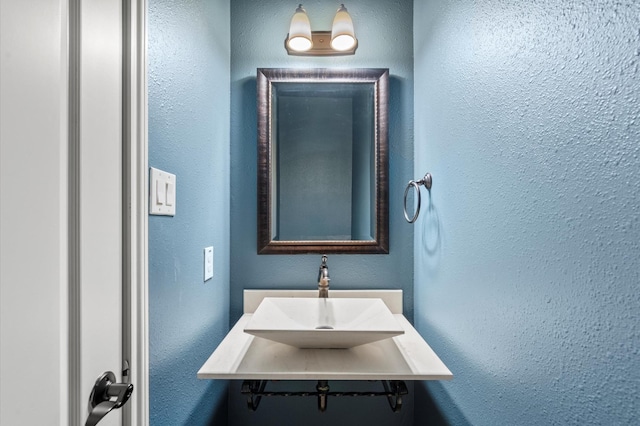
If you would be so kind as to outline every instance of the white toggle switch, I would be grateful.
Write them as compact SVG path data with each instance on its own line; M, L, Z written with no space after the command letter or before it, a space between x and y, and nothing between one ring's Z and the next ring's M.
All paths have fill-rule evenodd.
M166 203L166 191L165 186L166 186L165 182L157 180L156 183L156 205L165 205Z
M210 280L213 276L213 247L206 247L204 250L204 281Z
M149 191L150 200L149 201L149 213L152 215L161 215L174 216L176 207L176 175L153 168L150 168Z
M166 185L166 205L169 206L173 206L175 199L175 185L171 182L167 182Z

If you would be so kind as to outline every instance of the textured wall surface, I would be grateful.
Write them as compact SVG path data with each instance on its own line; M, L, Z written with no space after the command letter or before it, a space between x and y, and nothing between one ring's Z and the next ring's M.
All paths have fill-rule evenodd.
M152 426L226 424L226 382L196 380L196 372L228 331L229 319L229 157L229 4L228 0L175 2L171 0L150 0L148 12L149 110L149 165L177 175L176 217L149 216L149 311L150 345L150 418ZM214 279L203 282L203 247L214 245Z
M583 424L635 425L640 417L640 326L640 116L640 2L628 0L561 2L550 0L526 1L416 1L414 6L415 98L415 173L433 172L434 180L431 203L415 226L415 324L456 377L451 383L426 383L426 391L416 398L416 424L497 425Z
M231 4L231 35L232 49L231 80L231 172L232 278L231 301L231 320L238 320L242 310L242 290L246 288L313 288L316 284L317 272L320 262L320 255L257 255L256 240L256 219L257 132L255 76L257 67L323 68L360 67L389 68L391 77L390 90L390 255L331 255L329 259L333 288L402 288L405 292L405 311L412 317L412 292L411 229L403 223L402 202L404 183L411 178L413 150L412 145L413 107L411 1L405 1L389 4L378 0L375 5L362 0L347 4L354 20L359 47L355 56L324 58L289 57L282 46L295 5L282 0L271 0L258 3L247 0L237 0ZM329 29L337 6L316 0L305 4L313 30Z
M405 182L410 179L413 166L413 116L412 1L406 0L392 2L356 0L346 4L353 18L359 45L356 55L330 58L311 58L288 56L283 45L291 18L297 4L282 0L255 1L235 0L231 3L231 290L231 323L235 322L242 313L242 291L246 288L315 288L320 255L257 255L256 179L257 169L256 67L320 68L357 67L390 68L390 255L328 255L332 289L361 288L397 288L405 290L405 315L413 319L413 293L412 229L405 223L402 214L402 199ZM348 410L356 425L365 418L373 424L397 424L413 420L409 409L401 416L392 414L384 400L375 402L347 399L346 403L331 402L327 413L320 415L315 408L315 401L296 398L263 400L257 413L247 413L245 401L232 386L230 413L231 424L272 424L276 425L321 424L332 421L340 423ZM314 30L329 30L339 3L314 0L304 3Z

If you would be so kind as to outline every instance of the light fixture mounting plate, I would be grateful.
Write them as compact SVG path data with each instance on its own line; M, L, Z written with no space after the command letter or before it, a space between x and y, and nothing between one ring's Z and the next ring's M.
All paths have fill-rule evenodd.
M331 31L312 31L311 33L313 45L308 51L296 51L289 48L287 41L289 37L288 34L284 41L285 47L289 55L296 56L337 56L354 55L358 45L357 39L352 49L344 51L338 51L331 48Z

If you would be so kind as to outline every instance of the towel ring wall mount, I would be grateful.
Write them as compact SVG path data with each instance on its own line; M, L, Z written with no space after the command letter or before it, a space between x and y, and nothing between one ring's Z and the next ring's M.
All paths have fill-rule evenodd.
M428 191L430 192L432 185L432 176L430 173L426 173L423 179L417 180L410 180L405 190L404 197L404 216L408 223L414 223L417 219L420 212L421 202L420 185L425 186ZM409 216L407 210L407 196L411 188L415 189L417 201L416 209L412 217Z

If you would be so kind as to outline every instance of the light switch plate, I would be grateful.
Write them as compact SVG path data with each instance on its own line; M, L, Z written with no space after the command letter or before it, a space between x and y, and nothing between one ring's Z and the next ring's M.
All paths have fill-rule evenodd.
M204 250L204 281L210 280L213 276L213 247L206 247Z
M176 205L176 175L150 167L149 192L149 213L152 215L161 215L174 216Z

